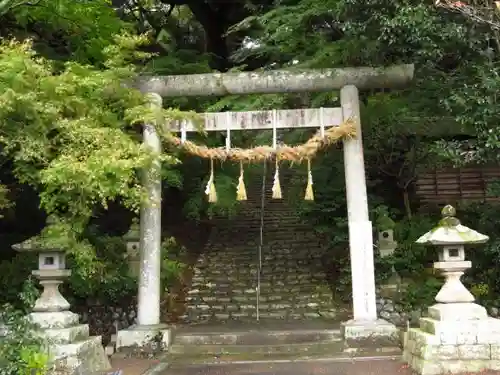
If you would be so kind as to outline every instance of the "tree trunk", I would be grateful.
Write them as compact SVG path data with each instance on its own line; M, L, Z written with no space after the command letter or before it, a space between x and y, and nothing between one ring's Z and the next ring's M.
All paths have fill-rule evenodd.
M403 192L403 196L404 202L405 211L407 218L411 220L412 218L412 212L411 205L409 197L409 193L407 189L405 188Z
M200 23L205 31L206 39L206 50L214 57L211 68L219 71L225 71L230 68L229 59L229 52L225 35L228 27L227 22L224 17L224 13L220 10L215 10L207 3L198 0L194 2L189 2L189 7L195 17Z

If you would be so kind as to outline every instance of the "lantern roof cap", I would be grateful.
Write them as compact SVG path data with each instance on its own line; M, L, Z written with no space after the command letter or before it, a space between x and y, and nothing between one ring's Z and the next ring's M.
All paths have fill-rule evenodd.
M132 242L139 241L140 239L140 226L138 218L134 218L128 231L122 238L126 241L128 242Z
M24 252L65 252L68 245L68 242L63 233L58 226L58 222L54 217L49 217L46 222L47 226L38 234L25 240L23 242L12 245L12 248L17 251Z
M488 241L489 237L465 226L461 224L458 218L456 218L456 210L452 205L447 205L441 210L442 217L437 226L432 229L428 232L420 237L416 242L417 243L429 245L455 245L478 244L484 243Z

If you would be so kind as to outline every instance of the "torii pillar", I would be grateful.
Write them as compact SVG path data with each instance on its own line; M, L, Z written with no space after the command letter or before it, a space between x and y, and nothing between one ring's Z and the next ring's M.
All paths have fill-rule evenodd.
M397 340L397 330L393 325L377 318L376 310L373 253L372 225L369 219L359 106L358 89L363 90L387 88L394 89L406 87L412 81L414 73L414 65L399 65L385 68L373 68L369 67L314 70L289 70L258 72L220 73L184 75L157 77L142 77L133 85L145 93L153 94L156 103L160 97L240 95L303 92L320 92L341 90L341 102L344 121L351 117L356 123L358 132L356 138L344 141L344 160L348 207L349 241L351 259L353 298L353 319L343 324L343 334L347 342L381 339ZM159 267L161 260L159 248L160 242L157 216L161 208L146 204L141 211L141 271L138 312L139 322L135 329L118 332L118 339L127 337L127 343L140 346L145 343L145 337L152 337L163 331L166 343L168 334L164 327L159 325ZM159 182L153 183L146 180L145 186L149 196L154 196ZM152 126L144 134L144 141L155 139ZM155 163L145 175L152 176L159 166Z
M372 346L396 346L399 339L398 329L391 323L377 318L375 276L373 246L373 231L369 215L361 124L360 115L359 95L357 87L353 85L345 85L340 92L341 106L344 120L350 118L354 120L356 128L356 137L345 140L343 145L348 217L349 239L353 305L353 319L342 324L343 335L348 345L357 346L366 344Z

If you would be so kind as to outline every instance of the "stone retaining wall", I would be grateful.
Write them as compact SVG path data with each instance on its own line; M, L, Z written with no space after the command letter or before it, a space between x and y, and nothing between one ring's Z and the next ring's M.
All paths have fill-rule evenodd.
M104 345L106 345L110 342L111 335L116 333L116 329L123 329L135 324L137 312L137 307L135 302L131 301L127 301L119 304L112 305L108 303L100 303L84 304L86 303L77 304L70 309L80 316L80 322L83 324L89 324L90 332L90 336L98 335L102 336Z
M380 318L390 322L400 327L406 327L409 322L411 325L418 324L419 317L422 317L426 310L426 308L424 308L410 312L405 312L402 305L388 298L377 298L377 311Z
M91 335L102 335L105 345L109 340L110 336L115 333L115 324L118 324L118 329L122 329L134 324L136 317L136 306L134 302L133 304L122 304L122 306L101 305L83 306L77 306L71 310L79 314L82 323L90 325L90 329ZM408 321L412 323L417 323L422 314L422 310L415 311L411 313L404 312L401 305L387 298L379 298L377 301L377 308L378 314L381 318L391 322L398 326L405 327ZM499 317L499 308L492 308L490 312L491 316L495 317Z

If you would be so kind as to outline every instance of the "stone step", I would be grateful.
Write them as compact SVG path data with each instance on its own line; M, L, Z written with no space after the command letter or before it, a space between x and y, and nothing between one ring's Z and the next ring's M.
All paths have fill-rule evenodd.
M257 283L255 280L250 280L245 284L241 284L235 285L210 282L204 284L201 283L193 285L189 288L188 295L215 295L222 296L227 295L228 297L237 296L253 295L256 293ZM273 295L283 295L285 296L291 292L295 292L299 295L306 295L311 294L317 297L319 293L318 289L323 289L320 293L325 294L330 292L328 285L311 282L297 283L288 285L281 283L285 285L271 285L267 282L263 281L260 286L260 292L262 296Z
M169 358L170 367L172 371L178 371L180 374L187 367L192 365L195 370L197 365L203 366L195 374L199 374L207 370L207 366L214 365L222 365L216 374L225 374L225 367L229 364L233 363L264 362L296 362L317 360L322 362L327 361L333 361L332 366L334 366L339 362L344 362L353 363L356 361L365 361L374 357L378 359L386 358L390 360L400 359L402 354L400 350L394 349L390 351L385 350L380 350L352 352L348 350L340 352L316 353L310 352L297 353L293 352L289 353L271 354L266 353L262 354L254 354L250 356L246 353L241 353L228 355L228 354L214 356L210 354L193 358L189 356L175 355L171 355ZM347 374L348 372L341 372Z
M225 275L229 272L236 273L257 273L259 258L257 254L252 257L227 257L217 256L205 257L199 260L194 269L198 272L206 271L202 274L222 274L222 269L217 269L213 267L214 262L219 261L224 264L225 270ZM267 273L278 273L285 272L303 277L304 272L299 272L304 269L309 270L319 271L323 269L322 257L298 259L291 259L287 258L271 259L263 253L261 260L262 263L261 274L263 269Z
M300 230L305 231L313 229L311 226L301 222L298 218L278 215L272 217L264 217L264 227L275 228L282 226L287 227L297 226L297 229ZM219 223L221 224L225 224L228 226L218 230L218 232L228 231L234 228L240 228L244 226L248 229L255 230L260 228L261 219L260 216L238 216L230 221Z
M227 290L219 290L218 288L210 289L203 289L190 289L187 293L186 300L189 301L196 300L196 298L203 298L208 301L215 300L226 302L234 301L238 302L255 299L257 294L255 288ZM309 299L320 299L331 298L333 294L325 285L324 291L319 291L317 287L301 290L293 295L290 294L289 289L281 290L261 289L260 298L261 303L262 302L286 300L295 301L309 301Z
M299 301L294 299L267 299L259 298L259 309L263 311L282 310L291 308L292 306L297 309L305 309L303 310L331 307L333 308L331 299L312 299ZM193 300L187 301L191 304L187 306L196 309L206 310L210 309L229 310L234 311L253 310L257 309L256 298L252 299L244 299L240 300L232 299L230 301L210 300L205 299Z
M210 360L217 359L223 361L233 361L237 358L243 358L255 360L260 359L283 358L283 356L299 359L315 357L321 357L325 358L337 355L351 356L368 355L400 355L402 350L398 347L392 347L372 348L367 350L346 348L343 342L338 342L287 344L263 345L185 345L173 344L169 350L172 356L180 356L191 361Z
M283 300L269 302L261 301L258 307L260 312L285 311L292 308L296 311L300 312L317 311L321 310L322 311L334 312L336 311L335 307L331 301L327 300L323 302L310 300L310 301L299 302ZM207 302L203 300L202 301L192 302L185 307L189 310L212 311L230 311L234 312L239 311L241 312L256 311L257 307L256 301L234 302L223 303L215 302Z
M174 333L174 344L179 345L270 345L293 344L329 342L339 342L343 340L339 329L321 329L299 330L271 330L265 331L253 329L239 332L238 331L214 332L204 332L184 333L182 332Z
M307 308L314 308L320 306L329 306L332 302L332 296L316 297L311 297L308 299L297 299L296 297L286 298L286 296L277 295L273 296L260 296L259 301L261 309L279 309L290 308L291 306ZM207 307L220 306L223 308L234 306L244 308L245 305L252 309L256 306L257 297L247 297L237 298L236 296L230 297L219 298L211 296L197 296L195 297L186 297L186 302L194 306L195 305L199 306L206 305Z
M256 275L258 272L259 258L247 258L230 261L229 259L212 257L213 258L201 260L194 268L194 276L207 275L220 275L241 274ZM285 260L261 259L261 266L260 273L266 275L281 274L285 273L295 275L299 278L302 278L315 276L315 274L307 274L303 271L312 271L321 273L321 276L315 277L318 279L323 278L325 268L320 258L308 262L304 260ZM224 274L212 266L214 261L219 261L227 267Z
M311 251L320 253L325 251L325 245L323 241L316 236L305 236L299 235L295 237L285 237L271 236L264 234L263 238L262 249L285 252L292 249L301 251L303 253L307 253ZM216 240L211 239L207 244L206 249L209 250L220 250L227 249L228 245L230 245L229 253L243 252L252 253L254 249L260 246L260 234L256 234L255 236L250 236L246 238L240 238L237 231L229 235L221 235L217 236Z
M283 211L275 211L269 212L264 208L264 213L263 218L265 223L280 222L294 222L299 224L305 228L306 224L301 217L287 207L283 207ZM230 219L222 218L218 219L220 223L227 223L236 224L245 221L251 221L260 222L262 217L261 213L260 208L250 207L247 209L242 209L238 212L237 216L234 216Z
M312 232L302 232L293 228L293 225L288 228L282 228L278 229L270 228L263 228L263 233L264 245L267 245L267 241L271 241L286 240L284 241L296 240L298 244L307 243L311 240L313 244L321 245L322 239ZM247 241L259 241L260 233L260 228L250 228L244 225L241 227L236 228L232 231L228 231L216 233L214 237L210 238L209 244L214 243L221 244L221 241L229 238L232 240L231 244L234 245L243 244L243 245L247 244ZM238 237L232 237L236 235Z
M271 222L267 221L264 221L264 233L270 232L281 233L286 233L286 229L293 229L297 233L301 233L305 235L309 234L314 235L315 233L313 229L294 221L286 221L282 219L278 219ZM237 231L241 229L245 229L247 234L260 231L260 220L246 220L234 219L235 221L228 223L228 227L215 231L218 235L227 233L231 233ZM240 233L238 234L242 235L245 233Z
M298 234L294 235L286 234L273 235L275 234L263 233L263 246L268 248L275 244L282 245L286 249L314 249L319 250L323 248L324 244L321 239L314 235L308 236ZM260 245L260 234L256 233L252 236L244 237L239 236L239 232L245 230L244 228L229 234L219 234L215 240L210 240L207 244L207 248L211 248L215 246L223 246L229 243L231 247L242 248L244 249L250 247Z
M318 256L325 254L324 245L318 242L312 242L316 239L301 238L300 242L289 239L275 238L263 240L262 250L262 254L275 255L276 258L288 256L291 259L308 259L307 254L312 253ZM206 248L206 254L211 256L220 254L227 257L240 254L243 256L253 256L258 254L258 249L260 245L256 240L250 239L235 243L234 239L231 241L221 238L219 243L209 243ZM227 243L232 243L231 249L227 252ZM304 256L299 256L304 253Z
M261 281L276 282L293 282L297 280L301 281L312 280L320 282L326 280L326 276L323 267L319 265L301 265L301 267L296 269L288 267L275 267L263 264L260 270ZM226 274L214 272L208 268L205 273L203 268L197 268L194 275L193 281L205 283L209 281L225 284L229 282L233 283L238 281L240 285L245 283L249 280L256 280L259 273L257 260L250 262L240 262L241 267L246 267L246 269L228 269ZM223 264L229 265L229 262L223 262ZM312 274L305 274L309 272Z
M267 245L260 253L261 259L270 261L281 262L299 262L308 263L313 260L318 261L324 259L327 255L323 253L320 249L309 247L305 252L305 247L295 248L291 247L281 248L269 248ZM207 252L199 257L197 261L202 262L217 258L238 261L243 261L248 259L259 258L258 245L249 245L236 247L230 251L225 251L222 244L217 247L207 248Z
M310 267L318 266L316 267L320 268L326 257L320 255L301 258L292 256L274 257L265 253L260 255L256 252L255 254L249 254L245 255L237 254L229 254L224 255L220 253L211 253L200 257L194 267L199 269L210 267L213 269L213 261L219 261L223 263L225 267L231 267L235 268L241 266L247 265L252 267L256 266L259 259L260 258L263 267L284 267L292 270L296 270L303 266Z
M285 319L320 318L336 319L340 315L338 311L331 311L326 308L322 310L320 309L298 309L298 308L292 312L290 312L286 309L276 310L263 310L259 309L259 316L262 318ZM214 308L206 310L191 309L187 308L186 312L187 316L198 316L200 313L210 318L223 319L234 319L232 320L255 318L257 317L257 309L237 310L228 310L230 309L223 310ZM223 318L220 318L219 315L223 315Z
M262 251L260 255L257 248L249 248L253 251L249 252L247 247L245 254L244 252L237 253L231 252L223 253L223 250L214 250L203 255L196 262L202 264L211 261L218 260L231 261L234 263L240 264L245 261L250 260L260 259L263 261L274 262L275 264L280 266L285 265L296 266L302 264L308 264L320 262L326 259L326 255L319 253L310 253L303 256L299 255L305 253L299 249L295 249L290 252L285 253L285 252L273 254L272 250L270 251Z
M319 279L323 278L327 269L323 257L304 259L289 259L285 258L275 259L269 259L263 254L259 260L258 254L253 257L237 258L213 256L200 259L194 267L193 271L195 276L240 274L257 275L260 261L261 266L260 270L260 274L271 275L288 274L297 276L299 278L314 277L316 272L322 275L315 278ZM224 269L213 267L214 261L224 265Z
M255 321L257 318L257 311L239 311L235 312L229 311L212 311L210 310L201 312L197 310L188 313L180 317L180 320L189 324L193 322L203 323L204 322L212 322L216 321L226 323L232 321ZM272 319L278 322L285 321L302 321L307 320L311 321L328 319L333 320L337 320L342 315L337 312L326 311L292 311L282 310L280 311L259 311L259 317L267 319Z
M319 237L313 232L308 232L297 229L296 230L292 224L288 228L263 227L263 238L269 240L286 240L295 239L300 242L300 241L305 242L305 240L315 240L316 243L321 244L323 239ZM230 231L218 232L213 234L214 237L209 238L210 242L219 243L220 244L222 239L231 238L232 244L237 245L239 242L244 244L248 241L259 241L260 233L260 228L250 227L251 224L236 227ZM238 237L231 237L235 235Z
M301 249L291 248L272 249L268 248L262 249L261 254L262 259L264 260L280 262L299 262L308 263L312 260L322 260L326 255L316 249L312 249L306 253L303 247L299 248ZM259 258L258 245L250 245L243 247L238 247L234 248L230 251L225 250L220 244L220 247L207 249L207 252L199 257L198 262L203 263L204 261L213 260L213 258L218 258L226 260L241 261L255 258Z
M247 289L232 288L234 287L231 285L215 286L212 288L201 288L191 289L187 292L188 296L201 295L209 297L210 296L227 296L227 298L249 295L256 295L256 283L253 288L248 286ZM297 295L306 295L311 294L313 298L317 298L321 295L326 294L326 291L322 293L318 292L318 284L303 284L305 285L285 287L277 287L273 289L269 288L268 289L260 287L262 296L274 296L277 298L281 296L285 298L292 298L289 295L290 292L296 292ZM324 289L328 288L327 286L323 286Z
M278 261L283 260L303 261L313 259L321 259L327 255L322 247L313 243L291 244L280 242L276 244L268 242L262 246L261 254L265 259ZM234 244L234 247L228 250L225 243L209 245L205 253L200 256L199 260L202 261L206 258L218 257L230 259L241 260L258 256L259 252L259 244L255 243Z
M301 256L304 252L297 249L291 253L279 253L273 254L272 251L262 251L259 258L263 261L273 262L280 266L285 265L295 266L305 264L317 263L325 260L326 256L320 253L311 253ZM259 259L258 249L249 253L247 248L246 253L240 252L241 253L231 252L223 253L222 250L213 250L199 257L197 263L203 265L210 261L218 260L231 261L237 265L238 265L245 261Z
M268 354L269 355L287 353L303 354L309 352L319 352L323 353L343 351L344 345L342 341L338 342L316 343L289 344L289 343L284 344L264 345L260 344L252 345L212 345L208 344L200 345L181 345L175 344L170 347L170 353L175 354L188 354L195 357L203 355L210 355L215 356L241 354L256 355Z
M323 278L313 278L311 275L306 278L299 278L293 275L271 275L269 276L263 275L260 280L261 291L266 290L272 290L279 289L282 287L302 286L303 285L308 286L311 284L315 285L322 284L326 284L325 279ZM233 283L229 283L233 286L238 287L253 286L256 282L256 276L253 274L249 274L230 274L224 277L216 275L206 275L202 278L198 278L194 279L191 285L191 288L198 289L210 288L209 285L215 284L215 286L220 285L227 285L228 280L238 280L236 285L236 281Z
M240 310L236 311L226 310L217 310L215 309L202 311L198 310L191 310L187 309L185 316L180 318L189 322L193 318L199 321L221 321L225 322L230 321L242 321L255 320L257 317L257 310ZM324 309L326 310L293 310L295 311L281 310L266 311L259 310L259 318L274 319L279 322L284 320L288 321L295 320L301 321L307 319L329 319L333 320L338 319L342 314L336 311L331 311Z

